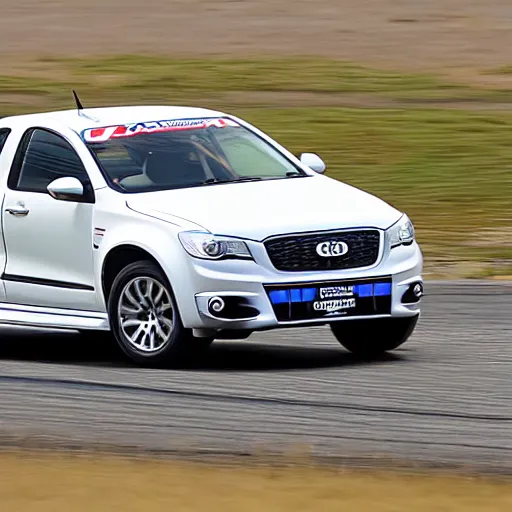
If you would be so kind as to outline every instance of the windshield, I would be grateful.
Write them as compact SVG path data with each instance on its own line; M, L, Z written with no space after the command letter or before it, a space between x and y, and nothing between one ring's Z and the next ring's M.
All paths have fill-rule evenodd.
M122 192L129 193L163 190L237 182L289 178L307 175L273 147L253 132L226 118L159 121L91 129L82 133L84 140L113 186Z

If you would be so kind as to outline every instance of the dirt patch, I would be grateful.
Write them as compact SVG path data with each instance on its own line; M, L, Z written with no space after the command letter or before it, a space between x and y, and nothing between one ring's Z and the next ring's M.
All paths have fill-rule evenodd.
M383 109L416 108L448 109L455 110L491 112L508 112L512 110L512 103L484 101L478 99L474 101L454 100L432 100L423 98L415 99L397 99L374 96L368 94L334 93L325 93L290 91L277 92L271 91L235 91L227 93L219 94L218 100L233 106L245 106L249 104L256 107L291 108L310 107L337 107Z
M2 56L40 53L70 55L144 52L170 54L289 54L322 55L364 63L420 69L435 68L455 68L454 73L465 77L470 69L490 69L510 63L510 48L512 44L512 11L509 0L433 0L421 2L416 0L245 0L109 0L50 0L43 2L39 0L3 0L0 18L1 50Z
M97 512L114 510L151 512L163 510L210 511L244 511L351 510L364 511L384 510L426 512L434 509L470 512L482 511L489 512L510 510L512 506L512 488L509 480L490 480L476 477L468 478L444 475L434 476L328 470L310 467L270 467L264 468L212 467L197 464L91 456L36 456L20 453L0 456L0 500L3 510L21 510L28 512L93 511Z

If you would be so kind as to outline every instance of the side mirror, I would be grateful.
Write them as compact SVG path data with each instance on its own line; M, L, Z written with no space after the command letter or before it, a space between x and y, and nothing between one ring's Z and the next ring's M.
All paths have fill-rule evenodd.
M48 192L54 199L68 201L81 201L84 195L84 188L81 182L76 177L62 177L51 182L47 187Z
M321 174L326 170L326 166L323 160L317 155L313 153L303 153L300 157L301 162L315 172Z

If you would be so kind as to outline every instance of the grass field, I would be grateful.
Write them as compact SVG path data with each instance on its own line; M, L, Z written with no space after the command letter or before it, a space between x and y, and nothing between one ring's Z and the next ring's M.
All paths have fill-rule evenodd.
M152 512L173 510L191 512L208 510L226 512L279 511L286 512L347 510L361 512L389 512L393 511L416 512L444 511L459 512L504 512L512 509L512 486L510 480L497 480L474 477L435 475L403 475L398 473L346 471L308 467L245 468L224 466L217 467L162 461L120 459L95 456L38 455L16 453L0 455L0 499L2 510L30 512L86 512L137 511Z
M318 152L326 161L328 175L375 193L410 214L425 252L427 277L483 277L512 274L512 146L510 142L512 115L503 106L512 96L511 90L445 82L436 76L378 70L326 59L272 57L247 59L175 59L151 56L128 55L124 56L74 59L44 57L21 62L0 78L0 112L4 114L73 107L71 88L77 88L85 105L95 106L142 103L165 104L196 104L225 110L243 116L277 139L297 154L304 151ZM501 68L493 73L507 75L509 68Z

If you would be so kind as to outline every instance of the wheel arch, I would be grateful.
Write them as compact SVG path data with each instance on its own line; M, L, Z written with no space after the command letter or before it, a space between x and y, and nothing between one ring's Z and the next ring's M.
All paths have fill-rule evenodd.
M101 287L105 303L108 303L108 299L115 279L119 272L128 265L137 261L149 261L153 263L165 274L165 270L155 256L145 248L129 243L124 243L113 247L108 251L103 260L101 271Z

